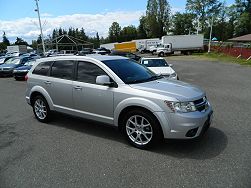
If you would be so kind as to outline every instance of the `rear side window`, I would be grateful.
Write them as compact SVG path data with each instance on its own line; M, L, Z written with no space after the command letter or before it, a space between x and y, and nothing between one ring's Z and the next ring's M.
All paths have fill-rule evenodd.
M58 78L71 80L73 77L73 73L74 61L66 60L64 61L58 61L54 62L53 66L52 64L51 72L50 76Z
M87 62L79 62L78 64L77 77L77 81L79 81L87 83L96 84L96 77L102 75L107 75L101 68L94 64Z
M33 74L42 75L44 76L48 75L50 68L50 67L52 63L53 62L41 62L43 63L38 64L33 71Z

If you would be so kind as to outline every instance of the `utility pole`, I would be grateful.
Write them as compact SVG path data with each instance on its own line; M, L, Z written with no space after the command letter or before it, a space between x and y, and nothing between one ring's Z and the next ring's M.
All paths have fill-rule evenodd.
M197 33L196 31L197 35L199 34L200 26L200 21L198 17L197 22Z
M41 23L40 15L38 3L39 0L35 0L36 2L37 9L34 10L38 13L38 15L39 23L41 36L43 49L43 54L45 54L45 47L43 33Z
M210 29L210 36L208 48L208 53L212 52L211 51L211 42L212 37L213 23L214 20L213 19L213 17L212 17Z

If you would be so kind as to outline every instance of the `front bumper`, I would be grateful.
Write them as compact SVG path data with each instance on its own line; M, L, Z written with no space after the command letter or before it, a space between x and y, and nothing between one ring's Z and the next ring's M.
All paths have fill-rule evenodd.
M0 70L0 76L13 76L13 70Z
M171 139L190 139L198 137L205 133L210 126L213 118L213 111L210 105L209 108L204 112L199 112L199 111L187 113L173 113L167 114L164 112L156 112L155 114L156 116L159 120L163 131L164 137L164 138Z

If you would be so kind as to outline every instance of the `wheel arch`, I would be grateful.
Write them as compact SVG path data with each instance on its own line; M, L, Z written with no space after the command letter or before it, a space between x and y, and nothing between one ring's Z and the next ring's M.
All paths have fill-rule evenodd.
M52 100L49 95L47 91L43 88L39 86L35 87L31 90L30 95L30 102L32 106L33 102L33 101L35 97L39 95L43 97L44 97L47 102L49 106L50 110L53 110L53 104Z
M146 99L136 98L129 98L131 99L127 99L118 104L116 110L115 108L114 117L114 124L120 129L121 129L123 116L129 111L133 109L134 110L136 109L145 111L146 112L151 113L156 120L159 124L162 130L161 121L160 123L159 119L154 112L161 112L163 111L158 105L153 102ZM162 131L163 133L163 130Z

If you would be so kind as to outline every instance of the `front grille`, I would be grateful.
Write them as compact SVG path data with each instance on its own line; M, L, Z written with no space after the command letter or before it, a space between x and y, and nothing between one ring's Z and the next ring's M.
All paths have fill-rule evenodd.
M2 68L3 71L7 71L11 69L8 68Z
M207 98L205 97L202 98L198 100L195 100L194 103L197 110L201 112L202 111L206 110L208 107L208 105Z

